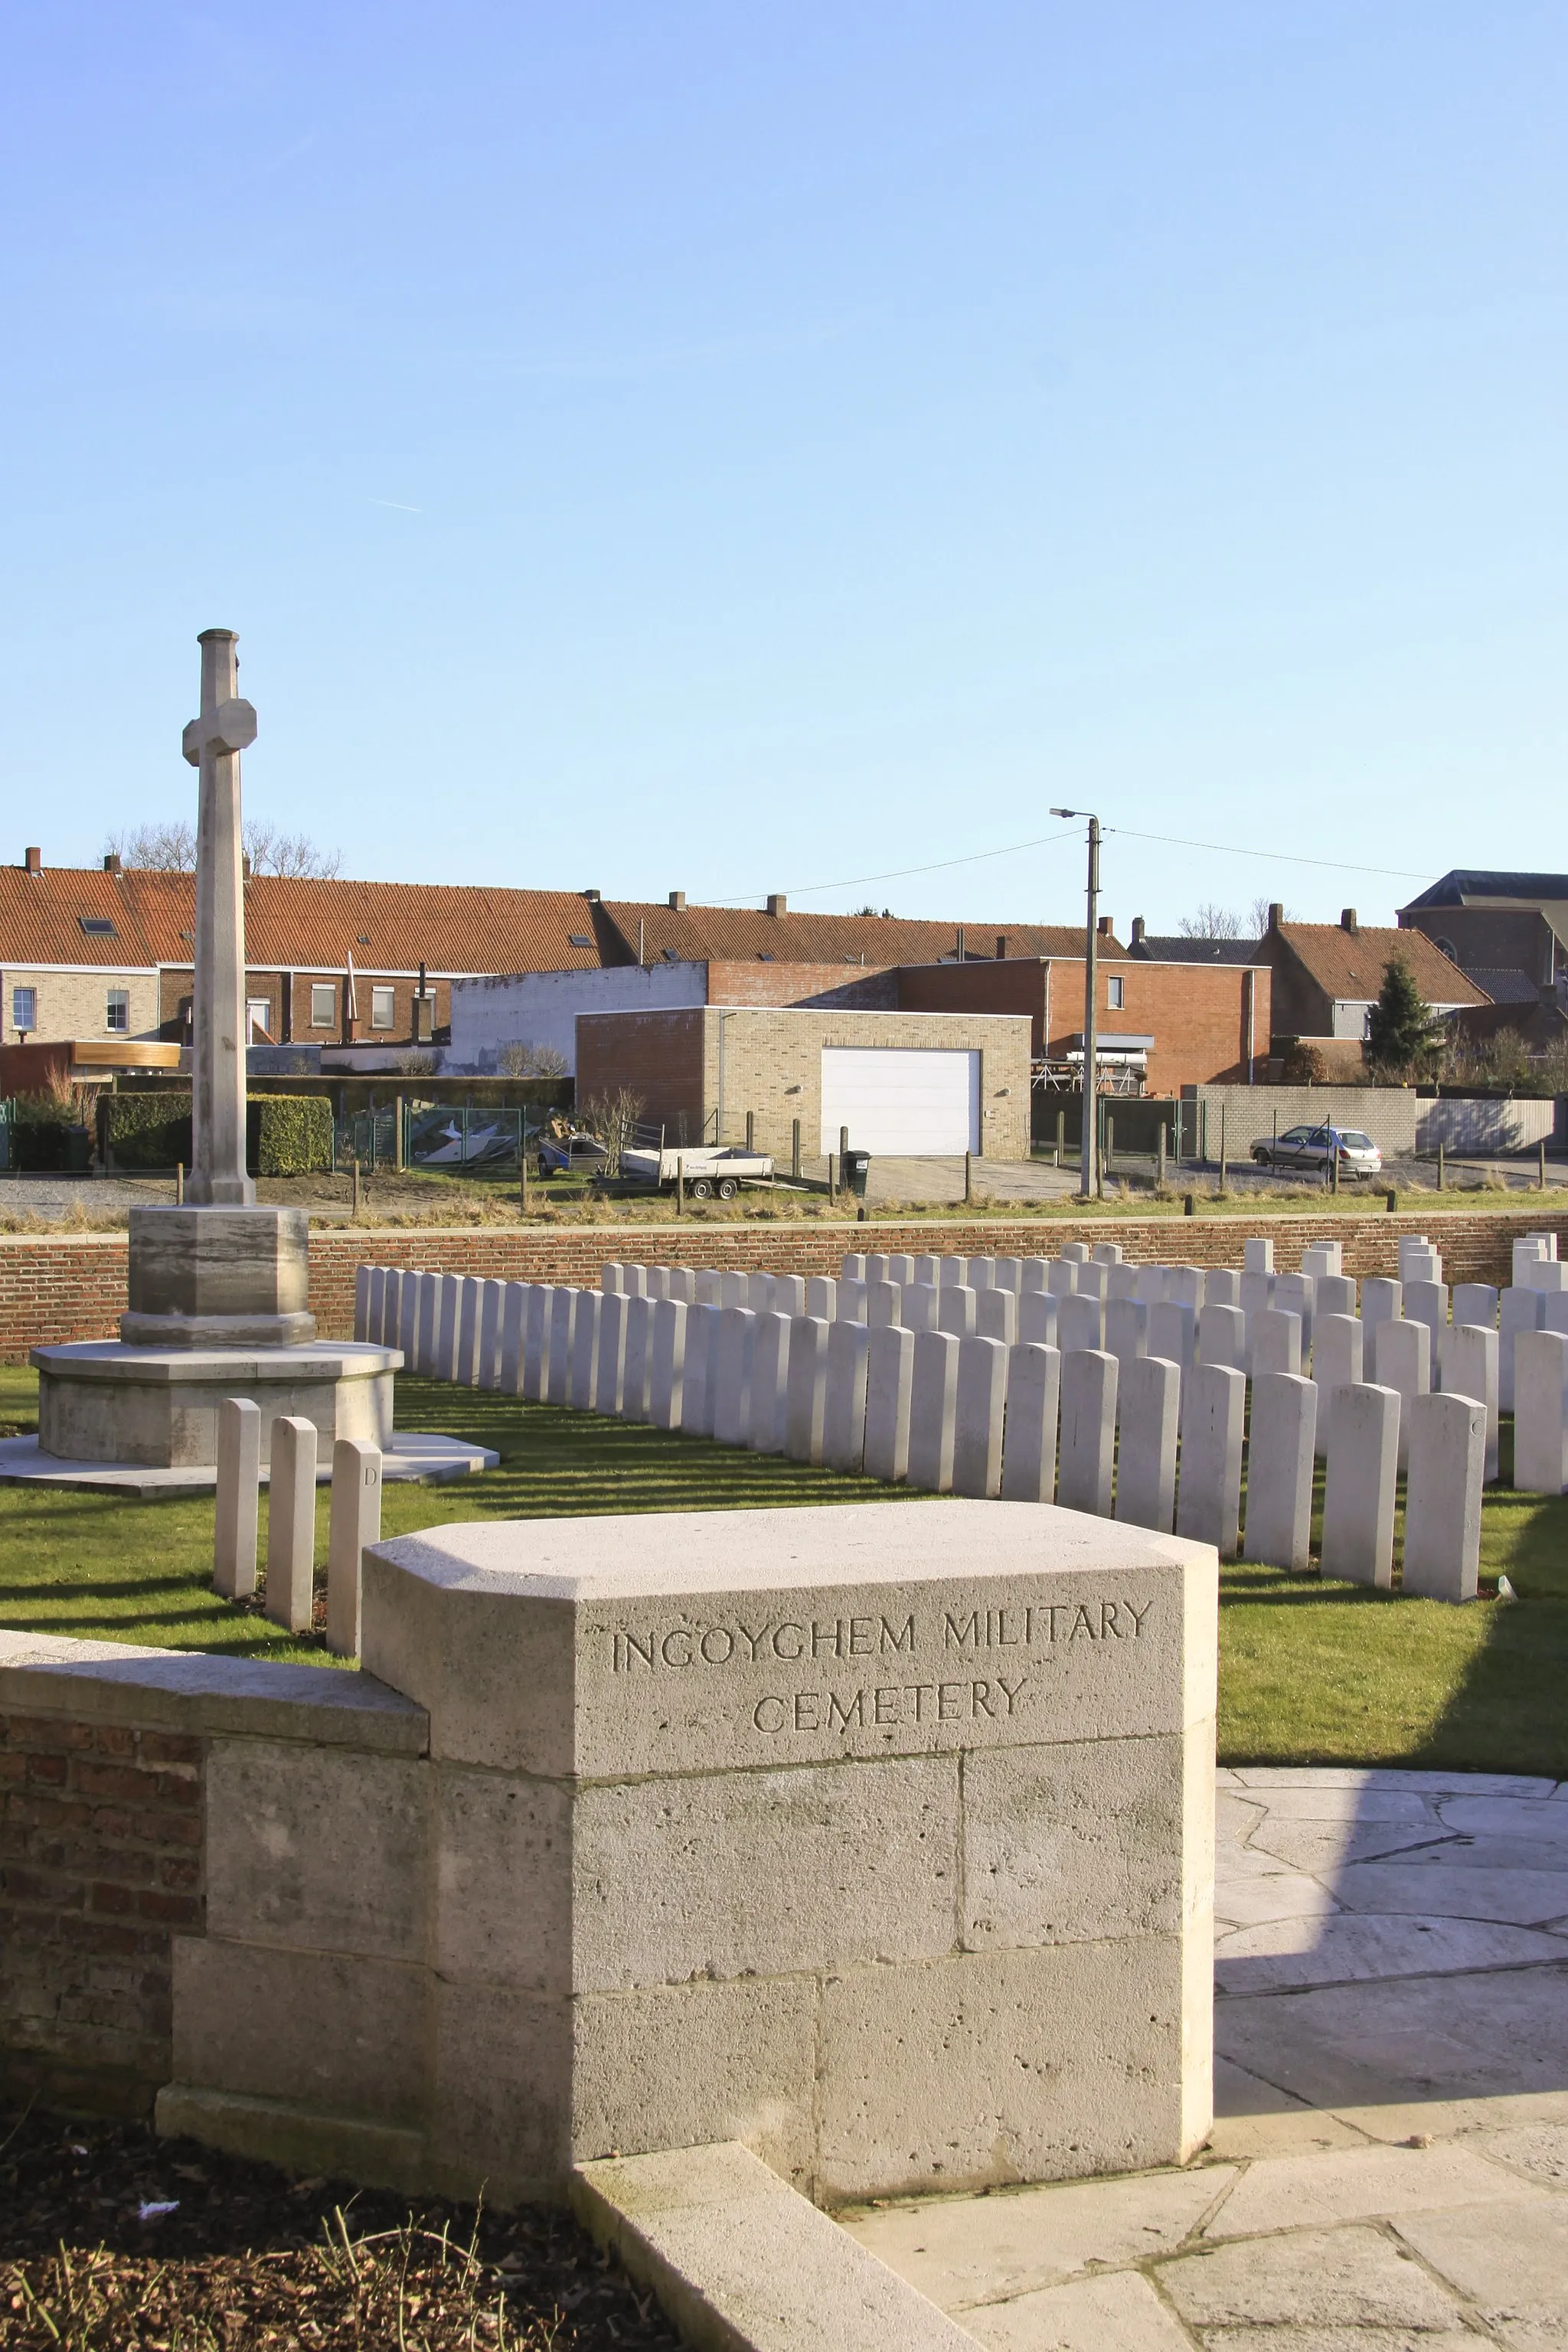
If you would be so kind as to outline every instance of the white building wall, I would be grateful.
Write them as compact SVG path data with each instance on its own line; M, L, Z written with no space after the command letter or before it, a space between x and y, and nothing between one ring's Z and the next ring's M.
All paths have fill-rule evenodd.
M705 961L647 966L626 965L579 971L557 971L453 981L451 991L451 1043L443 1065L447 1071L494 1073L500 1047L512 1043L549 1047L563 1055L569 1074L576 1075L576 1021L579 1013L645 1013L706 1004L709 971Z

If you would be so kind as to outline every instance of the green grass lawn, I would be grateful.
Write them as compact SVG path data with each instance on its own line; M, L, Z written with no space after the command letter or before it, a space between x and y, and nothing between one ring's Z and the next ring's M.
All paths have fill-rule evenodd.
M1462 1610L1238 1562L1222 1577L1220 1750L1224 1762L1396 1763L1568 1775L1568 1499L1521 1496L1502 1486L1489 1492L1483 1518L1482 1600ZM412 1380L399 1381L399 1421L489 1444L502 1455L496 1472L437 1487L387 1486L383 1526L389 1535L450 1521L689 1508L719 1511L889 1498L879 1484L582 1414ZM149 1503L0 1487L0 1624L93 1638L331 1663L318 1642L280 1633L256 1609L220 1601L210 1591L211 1498ZM37 1388L30 1371L0 1368L0 1433L33 1420ZM318 1563L324 1572L328 1502L323 1489L318 1506ZM1516 1603L1497 1601L1495 1580L1505 1570L1520 1595ZM1504 1423L1503 1474L1510 1469L1510 1430Z

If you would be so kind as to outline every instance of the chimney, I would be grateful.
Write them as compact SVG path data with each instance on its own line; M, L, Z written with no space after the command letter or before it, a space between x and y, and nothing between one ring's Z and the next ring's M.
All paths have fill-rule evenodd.
M1098 920L1098 934L1102 939L1110 939L1113 930L1113 918L1102 914Z
M1005 933L996 935L995 947L995 959L1000 961L1007 960L1008 939Z
M27 846L25 851L25 869L28 874L36 876L41 873L41 849L37 846Z
M103 869L106 873L116 876L122 872L122 862L119 854L110 852L103 856Z
M787 899L784 894L770 894L766 900L766 913L771 917L782 917L787 913Z
M682 890L671 890L668 894L668 903L670 909L679 911L684 910L687 903L686 893Z
M585 888L582 894L586 901L591 905L599 904L601 900L602 893L596 888Z
M1284 914L1283 902L1271 902L1268 907L1267 929L1270 933L1279 930L1282 924Z
M242 854L242 877L245 881L252 878L252 862L249 854Z
M1142 944L1145 937L1145 919L1142 916L1132 919L1131 944L1135 947Z
M965 934L963 927L958 927L956 933L956 960L962 963L965 959Z
M1356 910L1353 907L1342 909L1340 920L1341 928L1352 936L1357 935L1359 928Z

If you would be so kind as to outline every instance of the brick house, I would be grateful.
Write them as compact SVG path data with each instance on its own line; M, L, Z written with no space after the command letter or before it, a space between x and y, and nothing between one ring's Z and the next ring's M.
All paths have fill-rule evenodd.
M1274 1050L1282 1054L1293 1041L1326 1039L1358 1044L1365 1039L1371 1010L1378 998L1386 964L1394 957L1405 961L1423 999L1438 1015L1447 1016L1491 1002L1486 991L1476 984L1422 930L1360 925L1354 908L1345 908L1337 926L1284 922L1282 908L1276 904L1257 951L1271 967Z
M611 1099L623 1089L637 1097L643 1118L665 1130L667 1142L743 1141L749 1117L755 1148L789 1165L798 1120L803 1166L817 1168L847 1126L852 1144L879 1153L954 1154L968 1150L991 1159L1021 1160L1029 1150L1030 1034L1027 1019L969 1009L933 1013L817 1007L705 1004L658 1011L584 1013L577 1027L578 1100Z

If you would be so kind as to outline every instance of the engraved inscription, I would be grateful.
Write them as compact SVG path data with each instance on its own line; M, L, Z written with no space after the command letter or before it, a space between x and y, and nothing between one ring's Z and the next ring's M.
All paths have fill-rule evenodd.
M823 1617L728 1616L605 1628L613 1675L637 1678L706 1677L738 1670L774 1685L742 1701L754 1729L764 1737L883 1735L911 1726L1006 1724L1042 1701L1049 1683L1046 1670L1065 1652L1096 1657L1124 1656L1145 1638L1155 1601L1123 1599L1010 1604L969 1610L947 1608ZM876 1661L856 1675L853 1664Z

